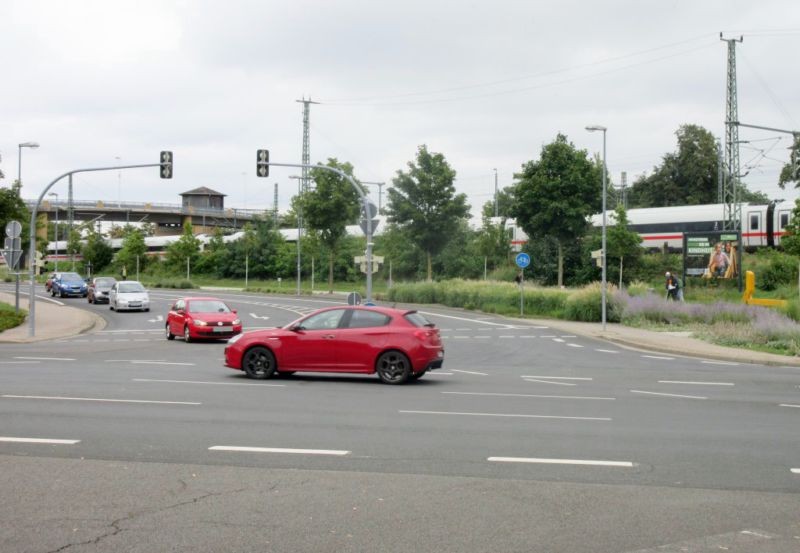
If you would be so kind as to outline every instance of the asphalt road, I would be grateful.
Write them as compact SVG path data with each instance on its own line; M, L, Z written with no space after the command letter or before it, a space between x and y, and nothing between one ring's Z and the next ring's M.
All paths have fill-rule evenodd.
M7 496L22 498L0 508L0 520L14 520L27 529L20 533L6 524L0 542L1 551L110 550L274 551L656 551L719 551L800 551L800 372L797 368L747 365L635 351L516 320L437 307L420 308L441 330L446 349L444 368L405 386L385 386L374 376L299 375L254 382L222 365L223 343L186 343L165 340L163 318L175 297L210 293L152 290L150 313L116 313L76 298L61 301L100 313L109 322L103 331L58 341L0 345L0 461ZM247 329L283 325L312 310L340 302L335 299L214 292L238 310ZM155 515L173 499L187 512L156 534L127 526ZM260 526L236 508L253 507L281 492L281 513L256 511L253 516L276 521L255 532L249 525ZM85 495L89 504L105 504L104 515L76 514L72 536L61 518ZM51 473L73 475L55 480L70 491L44 509L29 497L46 497ZM243 518L250 521L232 538L221 538ZM190 528L191 539L176 536L176 528ZM45 522L29 529L27 513ZM56 443L12 441L7 439L64 440ZM395 506L384 511L375 507L391 498ZM364 519L350 520L359 509L369 511ZM109 488L118 502L108 504ZM327 524L309 523L305 515Z

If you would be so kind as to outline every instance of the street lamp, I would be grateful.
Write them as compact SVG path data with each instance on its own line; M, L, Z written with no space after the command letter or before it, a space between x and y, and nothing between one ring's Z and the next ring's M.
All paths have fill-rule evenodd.
M121 170L119 170L118 173L118 209L121 208ZM118 164L122 161L120 156L115 156L115 160L116 160Z
M297 230L296 253L296 295L300 297L301 291L301 245L302 223L302 209L300 205L298 205L298 212L296 213L297 219ZM302 176L293 175L288 178L298 180L298 199L301 195L302 185L304 181Z
M604 332L606 331L607 311L607 274L606 251L606 160L606 138L607 128L599 125L587 126L586 130L590 132L602 131L603 135L603 161L602 184L602 238L601 249L602 271L602 304L601 308L602 318L602 328Z
M18 145L19 152L18 157L18 177L17 181L18 187L18 194L21 198L21 191L22 183L21 176L22 154L22 148L30 148L34 149L39 147L39 144L35 142L25 142Z
M58 256L59 252L58 245L58 236L59 216L58 197L58 193L52 192L47 195L56 197L56 203L55 208L56 212L55 233L54 231L55 245L55 271L58 272Z
M495 182L494 191L494 215L496 219L498 216L498 175L497 170L498 169L494 168L494 178Z

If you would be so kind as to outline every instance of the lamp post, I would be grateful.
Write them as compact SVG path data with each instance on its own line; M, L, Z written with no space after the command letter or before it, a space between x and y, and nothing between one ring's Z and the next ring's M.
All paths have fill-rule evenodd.
M301 291L301 245L302 223L302 209L298 204L297 221L297 230L296 253L296 295L300 297ZM302 189L303 180L302 176L293 175L288 178L298 180L298 193L297 191L298 198L300 198Z
M118 209L121 208L121 171L122 170L118 171ZM119 165L121 160L121 156L115 156L115 159Z
M373 182L361 181L361 184L365 184L374 185L378 186L379 190L378 207L378 214L381 214L381 208L382 200L381 202L382 194L382 187L387 183L383 182Z
M497 168L493 168L495 181L494 185L494 217L497 218L499 209L498 208L498 177Z
M590 132L602 131L603 135L603 152L602 185L602 239L601 250L602 272L602 304L601 308L602 318L602 330L606 332L607 312L607 274L606 251L606 186L606 138L607 128L599 125L587 126L586 130Z
M18 145L19 152L18 157L18 177L17 181L18 185L18 194L21 198L21 193L22 181L21 176L22 154L22 148L30 148L35 149L39 147L39 144L35 142L25 142Z
M50 196L55 196L56 200L55 211L56 209L56 217L54 237L55 239L55 271L58 272L58 257L59 253L58 242L58 236L59 216L58 197L58 193L53 192L48 194Z

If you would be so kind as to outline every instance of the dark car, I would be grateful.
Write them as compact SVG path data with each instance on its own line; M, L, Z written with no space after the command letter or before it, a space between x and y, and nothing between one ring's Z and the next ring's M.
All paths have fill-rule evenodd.
M118 281L113 277L94 277L89 281L87 292L87 301L90 303L109 303L109 293L114 284Z
M222 300L211 297L191 297L177 300L167 315L166 322L166 336L167 340L173 340L176 335L182 335L187 343L200 338L213 339L229 338L242 332L242 323L235 310L230 309Z
M231 368L242 370L251 378L263 379L278 374L291 374L298 371L377 374L384 383L395 384L418 379L429 370L442 368L444 351L439 331L419 312L371 306L335 307L319 310L281 328L248 332L231 338L225 349L225 365Z
M56 273L51 285L51 294L53 297L58 296L62 297L75 296L86 297L88 292L88 288L86 283L82 277L77 273L71 272Z

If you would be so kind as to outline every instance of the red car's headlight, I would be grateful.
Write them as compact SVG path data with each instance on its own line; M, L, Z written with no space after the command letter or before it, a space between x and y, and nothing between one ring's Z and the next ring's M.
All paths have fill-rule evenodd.
M194 320L193 322L195 326L207 326L208 324L207 322L200 320Z
M235 319L234 321L233 319L232 325L239 325L241 324L241 320L239 319Z

